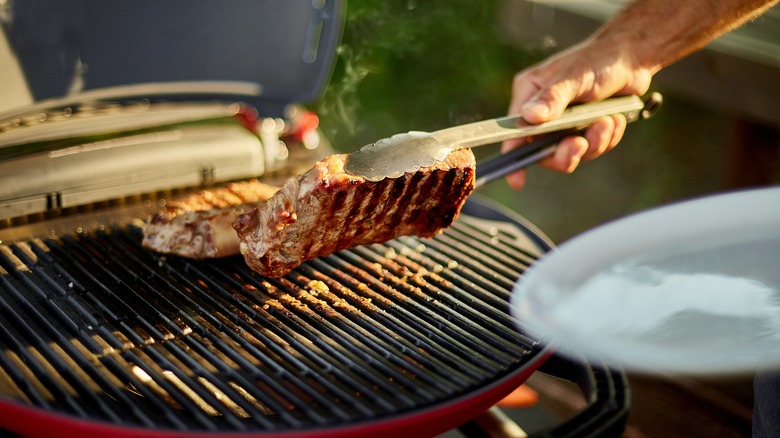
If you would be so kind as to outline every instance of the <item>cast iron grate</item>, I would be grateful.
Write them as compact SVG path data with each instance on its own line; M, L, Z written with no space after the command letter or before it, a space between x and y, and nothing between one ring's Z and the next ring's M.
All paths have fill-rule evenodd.
M302 430L386 417L440 403L495 381L536 357L540 349L538 341L517 331L507 306L512 285L539 254L520 228L463 215L449 230L433 239L402 238L383 244L360 247L311 261L281 279L267 279L249 270L239 256L204 263L152 254L139 246L141 230L131 225L0 246L0 394L15 401L82 419L124 426L190 431Z

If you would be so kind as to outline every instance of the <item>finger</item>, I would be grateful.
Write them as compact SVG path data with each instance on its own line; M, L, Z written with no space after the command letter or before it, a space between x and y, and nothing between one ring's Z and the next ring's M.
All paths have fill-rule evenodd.
M583 156L588 149L588 142L583 136L572 136L565 138L559 142L551 156L541 161L542 165L549 169L564 173L572 173L581 161Z
M624 135L627 125L627 121L624 115L620 114L617 114L612 116L615 124L615 128L611 139L608 146L607 151L613 149L620 142Z
M519 114L527 121L534 124L542 123L559 117L575 97L575 88L571 80L558 80L549 77L545 78L538 75L536 68L515 75L512 86L512 96L509 109L509 114Z
M546 122L559 117L574 98L571 88L567 82L559 82L552 86L542 89L529 99L521 108L520 113L526 121L534 124Z
M515 190L519 190L523 188L525 184L527 174L526 169L521 169L511 173L507 175L505 179L510 187Z
M588 143L588 148L583 156L583 160L590 160L596 158L604 153L607 149L612 141L615 128L615 122L612 117L606 116L600 118L587 129L584 136Z
M534 77L532 71L526 71L528 72L519 73L514 76L512 84L512 94L508 111L509 115L521 114L522 107L526 102L539 92L541 86Z

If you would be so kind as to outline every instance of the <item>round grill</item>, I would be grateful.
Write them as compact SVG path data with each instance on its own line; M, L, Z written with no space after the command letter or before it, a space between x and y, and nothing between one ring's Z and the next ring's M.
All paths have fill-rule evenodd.
M459 221L435 239L402 238L382 244L355 248L308 262L282 279L267 279L251 271L239 257L199 262L149 253L140 246L141 230L132 225L86 231L49 239L32 239L0 247L0 402L16 412L53 414L67 426L103 427L175 433L237 432L265 434L326 431L372 424L384 429L422 411L432 414L489 387L508 392L546 358L535 333L517 330L507 305L512 285L549 245L520 222L494 221L468 213L476 205L470 200ZM14 419L8 419L0 427L16 428Z

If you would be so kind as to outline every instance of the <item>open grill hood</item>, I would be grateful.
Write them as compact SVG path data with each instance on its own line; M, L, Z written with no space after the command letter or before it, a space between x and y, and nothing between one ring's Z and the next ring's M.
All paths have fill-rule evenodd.
M178 0L162 3L146 0L124 3L75 0L66 5L44 0L31 0L0 5L0 48L0 64L7 66L0 89L0 220L151 192L259 176L286 166L289 152L280 140L300 115L295 106L320 96L330 76L343 23L344 5L342 1L231 0L219 3Z

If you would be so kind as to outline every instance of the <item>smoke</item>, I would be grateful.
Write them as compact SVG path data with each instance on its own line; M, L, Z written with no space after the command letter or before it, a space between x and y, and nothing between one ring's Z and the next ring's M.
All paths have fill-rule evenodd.
M503 115L507 108L512 75L523 65L528 65L529 56L526 52L503 44L496 27L497 1L477 2L470 0L431 0L424 2L413 0L390 0L379 2L367 0L350 0L342 42L330 84L318 106L322 129L338 150L348 152L376 140L399 132L416 131L430 131L483 118Z
M322 100L318 111L320 115L329 119L331 132L325 133L330 137L353 137L357 130L357 115L360 103L357 97L357 91L364 78L370 74L371 70L365 60L365 50L359 50L357 54L349 45L341 45L337 50L341 71L339 77L330 84L328 90L328 99Z

